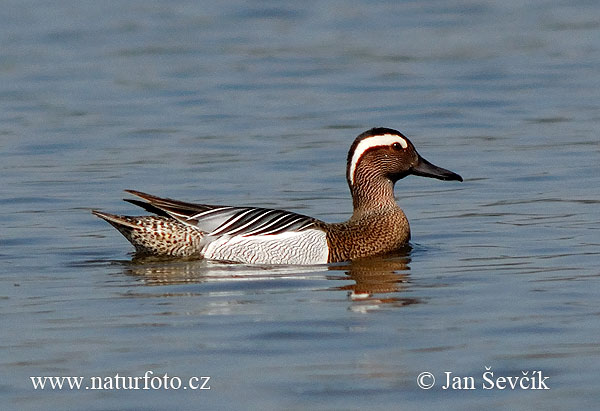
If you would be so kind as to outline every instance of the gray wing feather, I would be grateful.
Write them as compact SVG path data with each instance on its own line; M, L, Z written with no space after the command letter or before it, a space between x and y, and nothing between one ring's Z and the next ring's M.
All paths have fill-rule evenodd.
M288 231L301 231L314 226L319 221L313 218L292 212L281 210L250 207L239 207L199 204L188 203L154 196L134 190L125 190L128 192L144 199L153 207L166 213L172 217L186 224L196 227L210 236L229 236L238 235L242 236L261 235L273 235Z
M301 231L307 228L314 226L316 219L291 212L281 210L258 208L236 208L220 215L221 224L211 231L206 230L209 236L213 236L226 235L230 236L237 235L245 236L278 234L284 231ZM198 221L198 227L205 231L203 218Z

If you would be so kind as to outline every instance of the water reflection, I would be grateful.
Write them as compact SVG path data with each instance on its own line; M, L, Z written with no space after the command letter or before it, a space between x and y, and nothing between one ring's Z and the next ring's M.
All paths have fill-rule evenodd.
M136 256L131 262L125 264L125 274L137 277L147 285L153 286L162 285L173 285L177 284L236 281L251 281L264 280L315 278L323 277L325 266L284 266L262 265L249 265L193 259L189 260L147 256Z
M268 266L219 263L202 260L169 259L153 257L135 257L123 266L125 275L134 276L148 286L167 286L172 285L210 283L211 290L226 282L238 281L240 294L256 292L256 286L250 287L250 282L263 281L294 280L299 281L285 284L292 289L306 286L306 281L312 281L310 286L315 290L346 291L353 311L366 312L386 306L404 306L419 303L419 299L405 296L410 280L410 247L395 254L382 257L374 257L341 264L325 266ZM321 281L336 281L344 284L323 288Z
M357 260L344 265L329 266L329 270L343 270L355 283L333 288L348 291L348 298L356 303L350 308L354 311L369 311L378 309L385 305L402 306L410 305L422 302L418 299L406 297L403 295L409 286L410 280L409 270L410 256L410 249L406 249L396 255Z

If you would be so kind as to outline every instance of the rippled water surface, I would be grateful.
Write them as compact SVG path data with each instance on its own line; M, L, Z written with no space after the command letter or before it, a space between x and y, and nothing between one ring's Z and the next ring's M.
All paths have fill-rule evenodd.
M266 1L265 2L115 1L6 1L0 11L0 398L7 409L589 409L598 403L599 267L600 254L600 3L590 1ZM133 205L122 202L123 190L129 188L189 201L284 208L329 221L344 221L352 210L344 173L348 147L356 135L373 126L398 128L410 137L425 158L466 178L462 184L414 177L403 179L396 186L397 199L410 219L413 237L411 248L391 257L331 266L289 267L219 264L204 261L161 261L132 259L132 246L90 210L135 214ZM210 376L210 390L33 389L30 376L82 376L89 389L91 377L178 376L185 386L190 377ZM486 366L495 378L532 376L540 370L550 390L484 389ZM428 371L437 379L431 390L419 388L417 376ZM445 390L446 375L468 377Z

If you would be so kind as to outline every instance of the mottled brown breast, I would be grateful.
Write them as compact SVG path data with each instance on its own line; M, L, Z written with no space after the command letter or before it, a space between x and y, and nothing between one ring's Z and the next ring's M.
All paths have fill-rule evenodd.
M329 262L341 262L375 255L388 253L402 248L410 239L410 230L408 221L403 211L399 207L392 210L378 211L356 216L346 222L333 224L327 224L326 228L329 251Z

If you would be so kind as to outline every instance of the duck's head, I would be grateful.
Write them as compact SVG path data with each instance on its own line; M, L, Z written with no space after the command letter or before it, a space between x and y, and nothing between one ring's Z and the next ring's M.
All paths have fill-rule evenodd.
M409 139L396 130L385 128L374 128L360 134L354 141L349 150L347 162L347 179L351 190L358 185L371 184L383 179L394 183L398 180L410 174L444 180L464 181L461 176L448 170L434 165L420 156Z

